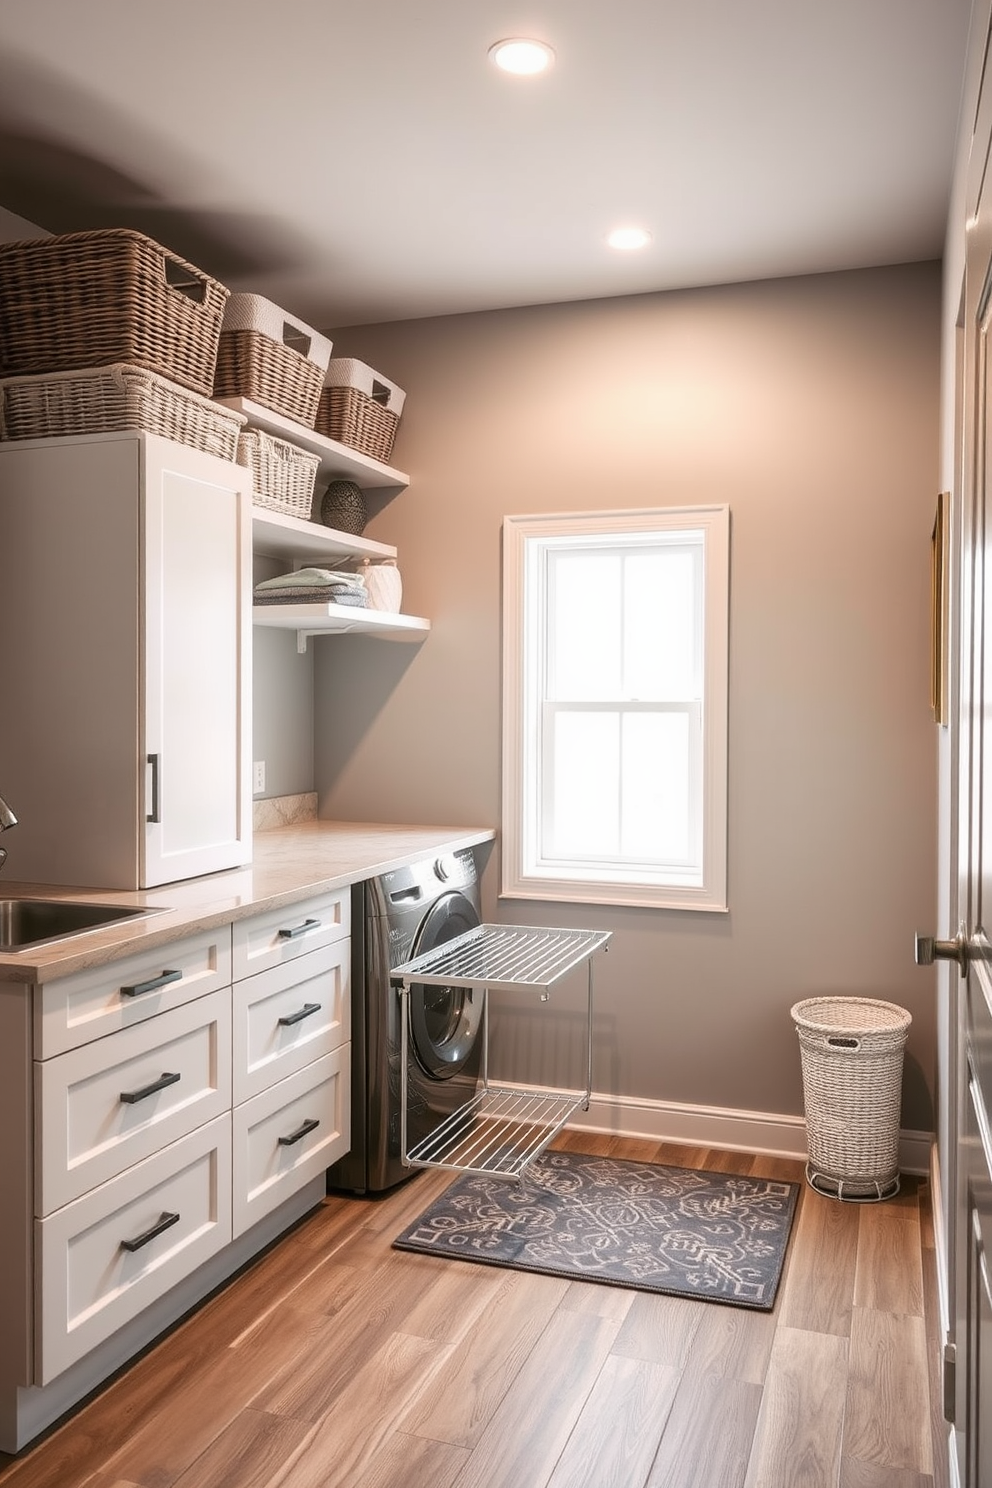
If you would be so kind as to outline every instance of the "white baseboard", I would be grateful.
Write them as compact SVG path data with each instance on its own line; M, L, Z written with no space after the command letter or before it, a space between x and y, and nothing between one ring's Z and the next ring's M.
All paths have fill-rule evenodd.
M805 1160L807 1153L805 1123L803 1117L755 1111L695 1106L640 1098L606 1095L594 1092L588 1111L576 1113L569 1123L570 1128L617 1136L640 1137L695 1146L710 1146L756 1154L773 1155ZM930 1172L933 1137L930 1132L904 1130L900 1132L899 1171L924 1177Z

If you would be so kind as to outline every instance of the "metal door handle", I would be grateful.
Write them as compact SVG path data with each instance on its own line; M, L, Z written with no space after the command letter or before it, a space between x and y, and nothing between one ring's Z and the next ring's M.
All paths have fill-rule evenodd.
M967 976L969 954L968 940L961 931L953 940L944 940L921 935L917 932L915 938L915 963L920 966L931 966L937 960L950 960L957 962L961 977Z

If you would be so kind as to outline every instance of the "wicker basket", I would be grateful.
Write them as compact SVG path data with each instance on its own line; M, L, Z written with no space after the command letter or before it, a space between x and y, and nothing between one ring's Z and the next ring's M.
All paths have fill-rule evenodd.
M813 1189L844 1199L875 1200L890 1197L899 1190L898 1158L903 1056L911 1015L895 1004L863 998L825 997L798 1002L791 1009L800 1044L808 1149L807 1180Z
M106 367L0 380L0 440L16 440L135 430L152 433L230 461L236 460L238 435L246 421L245 417L140 367L118 365Z
M303 323L290 319L279 307L255 294L232 294L225 310L218 351L214 388L216 397L245 397L310 428L314 425L332 343Z
M316 418L316 430L323 435L372 457L384 461L389 460L406 393L364 364L352 359L334 359L329 362Z
M208 397L212 392L217 350L227 289L154 241L128 228L59 235L48 239L0 244L0 376L30 375L123 363L140 366Z
M237 461L252 471L254 505L290 514L305 519L310 518L319 457L258 429L246 429L238 439Z

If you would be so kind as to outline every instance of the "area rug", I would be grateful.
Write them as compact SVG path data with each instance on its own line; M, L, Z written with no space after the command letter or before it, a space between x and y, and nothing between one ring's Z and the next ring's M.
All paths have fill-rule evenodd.
M798 1183L644 1163L565 1151L548 1151L531 1165L522 1181L464 1173L393 1242L395 1248L469 1261L718 1302L758 1310L770 1310L774 1305L800 1187Z

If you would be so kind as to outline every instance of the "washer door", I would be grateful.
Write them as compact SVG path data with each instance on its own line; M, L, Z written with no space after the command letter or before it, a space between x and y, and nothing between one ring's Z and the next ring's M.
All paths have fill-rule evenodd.
M413 1050L425 1073L438 1080L449 1079L459 1072L471 1055L479 1029L483 993L457 987L411 984L409 1005ZM410 958L430 951L479 924L479 916L471 902L463 894L452 892L436 901L421 924Z

